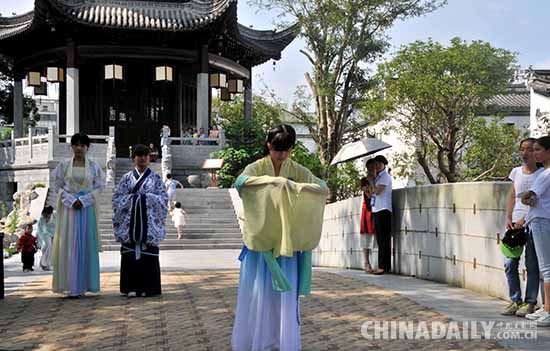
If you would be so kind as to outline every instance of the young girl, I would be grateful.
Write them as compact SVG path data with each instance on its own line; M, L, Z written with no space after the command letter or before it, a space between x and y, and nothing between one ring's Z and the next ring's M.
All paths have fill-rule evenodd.
M17 245L17 249L21 254L21 259L23 266L23 272L33 271L34 260L34 256L37 251L37 243L36 239L32 234L33 228L33 224L26 224L24 228L24 232L22 236L18 240Z
M183 185L178 181L174 179L173 179L171 174L167 174L166 177L167 178L164 184L165 184L166 190L168 194L169 200L168 204L169 206L169 210L172 211L173 209L173 204L176 200L177 190L178 187L183 189Z
M186 212L180 207L182 207L180 202L176 202L175 207L175 208L172 213L172 219L176 228L177 228L178 234L178 239L182 240L183 232L183 227L185 224L185 216Z

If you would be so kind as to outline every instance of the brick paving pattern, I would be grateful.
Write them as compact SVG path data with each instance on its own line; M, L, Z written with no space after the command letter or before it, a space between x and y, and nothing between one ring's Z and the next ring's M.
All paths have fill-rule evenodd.
M52 280L46 279L31 283L9 295L4 301L0 301L0 350L199 350L220 351L230 350L230 342L236 297L238 271L219 270L215 271L192 271L163 274L163 295L159 297L143 298L125 298L118 293L118 273L105 273L101 275L102 294L79 299L67 299L51 293L49 289ZM359 330L365 320L395 320L438 321L449 322L445 316L390 291L367 285L361 281L325 272L314 272L311 297L302 300L302 341L304 350L480 350L503 349L495 340L458 341L454 340L427 341L423 340L365 340Z

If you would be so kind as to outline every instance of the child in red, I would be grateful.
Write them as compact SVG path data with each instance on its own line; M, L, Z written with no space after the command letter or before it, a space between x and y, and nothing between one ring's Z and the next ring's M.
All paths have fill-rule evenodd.
M21 260L23 264L23 272L33 271L34 260L34 256L37 251L37 242L36 238L32 234L33 228L32 224L27 224L24 228L24 233L19 239L17 243L17 248L18 252L21 252Z

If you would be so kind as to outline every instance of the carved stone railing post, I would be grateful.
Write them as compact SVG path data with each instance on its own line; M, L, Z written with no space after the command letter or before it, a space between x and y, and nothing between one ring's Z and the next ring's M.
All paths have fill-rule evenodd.
M115 127L110 125L109 129L109 133L107 149L106 162L106 187L114 189L116 185L116 157L115 134Z
M29 157L29 162L32 160L33 156L33 129L34 128L30 127L28 129L28 139Z
M162 129L161 139L162 155L161 166L163 179L166 179L166 174L171 174L172 170L172 158L171 149L170 144L171 146L171 141L170 134L171 132L169 127L165 125Z
M15 163L16 157L16 150L15 133L13 129L11 132L11 148L12 152L11 159L11 163Z
M54 156L55 144L59 141L56 137L56 131L54 126L50 126L48 130L48 161L52 161L54 160Z

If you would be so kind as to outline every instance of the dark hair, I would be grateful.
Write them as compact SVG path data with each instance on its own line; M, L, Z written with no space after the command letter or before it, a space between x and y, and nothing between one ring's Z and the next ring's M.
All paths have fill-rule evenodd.
M360 180L360 185L361 187L368 186L369 186L369 182L367 178L368 177L362 177Z
M534 143L538 140L536 138L528 137L530 138L526 138L520 141L519 145L520 147L521 149L521 147L525 142L529 142Z
M44 207L42 212L43 216L45 214L52 214L53 212L53 207L48 205Z
M23 228L24 228L25 231L29 226L32 230L33 227L33 224L32 223L28 223L26 224L25 224Z
M150 149L146 145L140 144L138 144L133 147L133 152L132 156L133 158L137 156L146 156L150 154Z
M388 160L382 155L378 155L373 159L377 162L383 163L384 165L388 165Z
M286 151L291 149L295 146L296 140L296 133L293 127L289 125L285 124L281 124L274 127L268 131L266 140L264 153L269 155L269 149L267 145L269 142L275 151Z
M373 158L369 159L366 162L365 166L367 167L376 163L376 160Z
M87 134L78 132L80 133L78 133L74 134L71 138L71 145L84 145L88 147L89 149L90 145L90 139Z
M181 208L181 203L180 202L176 202L175 204L175 208Z
M550 136L544 136L537 139L536 138L536 143L543 147L544 149L549 150L550 148Z
M166 177L167 179L171 179L172 177L172 175L171 174L167 174Z

